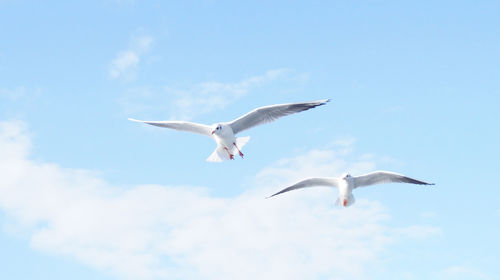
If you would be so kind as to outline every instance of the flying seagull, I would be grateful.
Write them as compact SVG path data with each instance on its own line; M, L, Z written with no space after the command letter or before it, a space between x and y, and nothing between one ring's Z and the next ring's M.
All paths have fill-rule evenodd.
M272 195L268 198L290 191L303 188L319 186L336 187L338 188L338 198L335 205L337 205L346 207L352 205L355 201L352 191L357 188L371 185L387 183L407 183L423 185L434 185L433 183L429 183L408 177L401 174L385 171L377 171L355 177L350 175L349 173L345 173L339 178L332 177L320 178L311 178L303 180L276 193Z
M261 107L254 110L230 122L222 122L211 125L206 125L197 123L182 121L143 121L129 118L130 121L141 122L156 126L197 133L213 138L217 144L217 148L207 159L207 161L214 162L219 162L225 160L233 160L237 151L243 159L242 147L248 142L250 137L235 137L235 135L243 131L262 124L271 122L281 117L292 114L308 110L328 103L329 99L309 102L293 103L273 105Z

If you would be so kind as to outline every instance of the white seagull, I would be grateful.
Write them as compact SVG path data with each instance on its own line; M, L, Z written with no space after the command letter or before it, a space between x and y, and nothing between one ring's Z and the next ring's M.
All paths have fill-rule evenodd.
M349 173L345 173L339 178L332 177L318 178L311 178L303 180L272 195L268 198L290 191L303 188L319 186L336 187L338 188L338 198L335 205L337 205L346 207L352 205L355 201L352 191L357 188L371 185L387 183L407 183L423 185L434 185L433 183L429 183L408 177L401 174L385 171L377 171L355 177L350 175Z
M271 122L281 117L295 113L301 112L328 103L329 99L308 102L271 105L258 108L230 122L222 122L211 125L212 126L197 123L182 121L143 121L129 118L130 121L141 122L156 126L197 133L213 138L217 144L217 148L207 159L207 161L214 162L219 162L225 160L233 159L236 152L243 158L242 147L248 142L250 137L235 137L235 135L243 131L258 125Z

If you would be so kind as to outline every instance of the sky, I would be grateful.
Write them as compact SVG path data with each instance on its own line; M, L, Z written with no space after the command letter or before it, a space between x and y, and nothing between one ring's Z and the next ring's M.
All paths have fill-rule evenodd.
M253 1L246 3L213 0L185 1L30 1L0 0L0 252L0 279L448 279L495 279L499 273L500 189L498 184L500 76L499 2L495 1L365 1L354 4L349 1ZM127 117L149 120L186 120L209 124L234 119L258 106L331 98L326 105L245 131L241 136L252 136L243 150L246 158L220 163L205 162L216 144L207 137L129 122ZM347 171L356 176L373 170L389 170L437 184L431 187L401 184L389 184L355 190L356 204L344 209L335 206L336 189L317 188L295 191L270 199L263 198L303 178L337 176Z

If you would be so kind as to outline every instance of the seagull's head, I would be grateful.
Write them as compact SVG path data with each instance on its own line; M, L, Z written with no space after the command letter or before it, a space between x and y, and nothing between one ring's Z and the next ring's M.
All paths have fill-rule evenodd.
M222 131L222 125L220 124L214 124L212 127L212 129L211 134L214 135L214 134L216 135L220 135Z
M343 173L341 177L343 181L344 180L347 180L353 177L349 174L351 173L345 172L347 173Z

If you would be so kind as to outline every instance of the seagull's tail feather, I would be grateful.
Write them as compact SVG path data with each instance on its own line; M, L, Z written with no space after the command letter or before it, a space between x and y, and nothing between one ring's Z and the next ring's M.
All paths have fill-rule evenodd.
M231 150L231 153L235 155L238 155L238 152L242 150L243 146L249 141L250 137L248 136L246 137L237 137L236 140L236 144L237 148L233 146Z
M217 147L214 151L206 160L206 161L211 162L221 162L225 160L229 160L229 156L225 150L221 147Z
M245 144L249 141L250 137L251 136L248 136L244 137L237 137L236 139L236 143L237 147L241 150Z
M222 146L218 146L214 151L206 160L206 161L211 162L221 162L225 160L230 160L230 158L228 152ZM236 140L237 149L233 146L230 150L233 155L238 155L238 149L240 149L241 150L244 145L249 141L250 137L248 136L246 137L237 137Z

